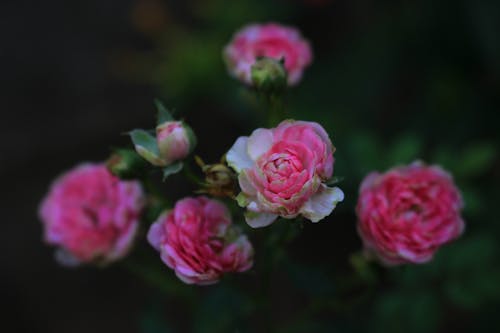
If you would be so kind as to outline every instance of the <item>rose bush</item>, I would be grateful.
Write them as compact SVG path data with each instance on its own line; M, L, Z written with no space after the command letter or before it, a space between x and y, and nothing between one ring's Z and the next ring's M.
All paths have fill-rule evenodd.
M330 188L323 183L332 176L334 160L333 156L334 148L325 130L318 124L313 122L286 120L279 124L276 128L268 129L257 129L248 137L240 137L226 154L227 162L237 173L241 191L237 198L240 206L247 208L246 219L248 224L253 227L261 227L269 225L279 216L286 218L292 218L301 215L313 222L317 222L330 214L338 202L342 201L344 196L342 191L337 187Z
M246 26L236 33L231 41L224 49L224 55L230 74L249 85L252 85L251 68L257 58L265 56L279 60L284 57L285 65L288 76L288 85L296 85L300 80L304 70L312 61L312 52L309 44L301 35L299 31L294 28L281 25L274 23L267 24L253 24Z
M54 181L49 192L43 200L39 209L39 215L44 227L44 237L46 242L59 247L56 257L62 264L71 265L90 262L103 263L114 261L126 255L131 245L137 230L141 210L144 204L144 194L138 181L123 181L111 174L103 164L82 164L67 172Z
M388 265L394 265L406 263L423 263L429 261L440 246L458 237L464 231L464 223L460 215L460 211L463 205L461 196L450 175L438 166L427 166L420 162L416 162L407 166L396 167L383 174L374 172L368 175L361 184L359 198L356 209L358 217L358 231L363 241L366 251L374 254L384 263Z
M178 201L173 209L165 212L153 223L148 232L148 241L154 248L160 252L161 258L166 265L174 270L177 276L185 283L203 285L212 284L218 281L223 274L229 272L242 272L248 270L253 265L253 249L251 244L238 228L233 225L228 211L224 205L217 201L202 197L186 198Z

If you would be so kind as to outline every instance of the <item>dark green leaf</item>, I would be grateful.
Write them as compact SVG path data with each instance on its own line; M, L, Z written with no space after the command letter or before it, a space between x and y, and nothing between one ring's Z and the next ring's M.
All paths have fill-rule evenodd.
M139 146L152 153L157 156L159 156L159 152L156 140L156 138L147 131L145 130L140 129L136 129L129 132L129 134L135 146Z
M154 100L158 112L157 115L157 125L160 125L168 121L173 121L174 119L172 115L163 104L160 100L156 99Z
M179 161L180 162L175 162L175 163L163 168L163 181L171 175L177 173L181 171L183 167L183 163Z

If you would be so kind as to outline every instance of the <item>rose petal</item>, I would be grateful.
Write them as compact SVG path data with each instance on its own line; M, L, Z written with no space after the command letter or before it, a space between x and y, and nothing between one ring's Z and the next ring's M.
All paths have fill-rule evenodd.
M235 171L239 173L244 169L247 169L252 167L254 163L251 159L247 152L247 147L248 137L239 137L234 144L226 154L226 160L229 166L231 166Z
M340 188L336 187L330 188L322 184L319 189L303 206L301 210L301 214L306 218L313 222L317 222L329 215L330 215L334 208L336 207L337 203L343 201L344 197L344 194Z
M274 222L278 216L279 215L267 213L259 213L251 211L247 211L246 213L245 211L245 217L247 224L251 226L253 228L258 228L267 226Z
M261 155L265 153L270 149L273 144L273 135L272 130L259 128L254 131L251 135L248 140L247 146L247 150L248 154L253 161L256 161Z
M160 251L161 241L161 239L164 233L163 228L163 222L156 222L151 225L151 226L147 234L147 239L150 244L151 245L158 251ZM157 221L163 221L162 217Z

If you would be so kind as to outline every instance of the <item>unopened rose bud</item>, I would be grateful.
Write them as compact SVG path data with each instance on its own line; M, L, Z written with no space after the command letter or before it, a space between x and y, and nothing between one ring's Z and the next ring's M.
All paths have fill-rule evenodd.
M156 131L156 137L160 158L168 165L184 158L193 150L196 143L196 138L191 128L182 121L167 121L157 126Z
M135 151L127 149L118 149L110 156L106 162L106 165L109 171L116 176L122 179L128 179L135 178L144 172L147 164L145 162Z
M195 160L200 167L205 175L205 181L203 185L203 189L199 193L207 193L214 196L222 197L226 196L230 197L234 197L235 184L236 176L232 170L226 165L224 160L221 160L221 162L216 164L205 164L201 158L195 155Z
M287 87L287 72L284 66L284 59L279 60L266 57L258 58L251 68L251 77L253 84L258 90L269 93L276 92L281 92Z

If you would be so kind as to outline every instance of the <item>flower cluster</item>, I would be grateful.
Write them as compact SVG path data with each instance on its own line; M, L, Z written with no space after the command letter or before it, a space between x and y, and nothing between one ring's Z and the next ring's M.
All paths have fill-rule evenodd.
M195 133L184 121L176 120L161 103L157 102L158 120L153 130L134 129L130 134L134 149L119 149L104 163L82 164L65 173L55 181L40 206L39 214L43 224L47 243L58 247L57 257L65 266L83 263L105 264L124 258L131 250L140 226L141 216L150 217L147 241L160 255L162 262L174 271L178 278L188 284L208 285L219 281L225 273L249 271L254 261L254 247L235 220L234 224L226 204L207 197L213 196L230 198L234 209L245 208L244 218L251 228L265 227L281 219L303 218L315 222L326 219L345 196L333 177L335 148L326 129L317 122L281 118L277 127L255 129L250 135L239 137L217 164L205 164L198 155L193 160L200 166L204 181L190 169L183 169L196 145ZM428 262L440 246L458 237L465 228L460 214L463 205L460 193L449 174L439 167L416 162L408 166L396 167L383 174L372 172L362 182L356 209L359 234L363 241L366 253L375 257L386 265ZM237 32L223 51L229 72L259 93L271 98L283 98L277 91L299 82L305 68L312 62L312 52L309 44L296 29L271 23L250 25ZM182 170L204 196L181 198L172 205L166 205L161 189L151 190L155 172L160 171L164 180Z

